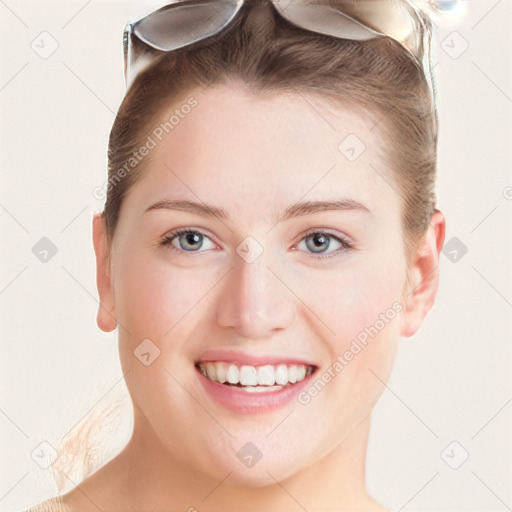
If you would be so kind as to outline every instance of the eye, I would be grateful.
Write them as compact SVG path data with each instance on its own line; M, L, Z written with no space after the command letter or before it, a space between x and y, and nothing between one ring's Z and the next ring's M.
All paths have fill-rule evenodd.
M162 246L168 246L172 249L179 252L199 252L198 250L204 247L204 240L210 240L207 236L196 230L187 228L185 229L177 229L165 235L159 243Z
M327 258L335 256L353 247L353 242L343 236L337 235L324 231L317 231L309 231L301 240L301 242L305 241L306 246L313 254L316 258ZM335 240L334 247L338 244L338 249L335 248L333 251L327 252L327 249L333 248L332 240Z
M339 235L335 235L326 231L312 230L303 237L300 242L304 241L307 248L315 258L327 258L336 256L349 249L353 248L353 242L347 238ZM197 230L186 228L180 228L166 234L159 243L160 246L167 246L174 251L181 253L201 253L200 249L204 249L204 241L209 240L211 241L209 237ZM334 250L327 252L327 250L333 248L332 240L334 240ZM338 247L336 250L336 243Z

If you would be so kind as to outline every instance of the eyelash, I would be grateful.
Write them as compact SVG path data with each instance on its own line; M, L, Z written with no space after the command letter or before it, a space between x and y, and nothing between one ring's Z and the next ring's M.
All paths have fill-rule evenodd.
M341 243L342 248L329 253L310 253L314 258L321 259L326 259L339 256L343 252L354 249L354 245L352 241L342 236L333 234L328 231L318 230L313 229L309 231L301 238L300 242L316 234L322 235L326 235L336 240ZM168 247L172 250L180 254L187 253L192 256L194 253L201 254L201 252L195 251L186 251L178 249L171 244L173 240L183 234L191 234L198 233L206 237L208 236L198 230L187 228L179 228L165 235L159 242L159 246Z

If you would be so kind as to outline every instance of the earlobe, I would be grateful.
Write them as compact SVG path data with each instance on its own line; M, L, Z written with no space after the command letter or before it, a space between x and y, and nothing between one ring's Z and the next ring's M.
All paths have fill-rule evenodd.
M100 302L97 315L97 323L99 328L105 332L111 332L116 328L117 324L114 296L110 269L109 260L109 254L104 217L101 213L95 213L93 219L93 242L96 259L96 279L99 298Z
M443 213L436 209L431 219L428 231L415 252L411 266L410 278L407 283L407 288L403 291L402 303L405 307L402 315L400 336L407 337L413 336L417 332L434 303L439 283L439 256L444 243L445 235L445 219Z

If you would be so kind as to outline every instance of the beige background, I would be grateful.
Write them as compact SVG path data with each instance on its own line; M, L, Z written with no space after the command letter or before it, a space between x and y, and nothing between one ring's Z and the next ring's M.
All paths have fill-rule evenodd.
M126 21L166 2L95 0L36 1L0 0L1 61L0 80L1 173L0 202L1 252L0 289L1 315L1 350L0 435L1 445L0 512L21 509L57 492L49 470L41 468L31 456L52 446L96 404L105 404L124 389L117 353L116 333L102 334L95 324L97 301L91 231L91 211L102 209L102 203L91 192L105 181L107 137L123 92L121 36ZM441 125L438 188L439 206L447 217L447 242L456 237L468 250L456 263L443 253L440 264L441 282L437 302L420 331L412 338L401 340L393 376L374 413L374 424L368 452L368 486L371 493L393 511L512 511L511 261L512 175L512 2L508 0L469 0L466 15L455 18L435 17L439 30L436 55ZM59 251L45 264L31 250L42 237L48 237ZM121 448L130 432L128 408L117 444L109 445L113 455ZM457 469L452 469L442 457L454 464L466 450L470 457ZM58 43L55 53L41 57L32 47L48 50Z

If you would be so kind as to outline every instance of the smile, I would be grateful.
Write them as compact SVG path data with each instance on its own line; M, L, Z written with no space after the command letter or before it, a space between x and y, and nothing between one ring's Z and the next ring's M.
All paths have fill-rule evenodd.
M259 366L242 365L240 366L232 363L221 361L212 361L204 363L198 363L196 365L203 375L213 381L230 386L239 387L251 392L269 391L270 389L280 389L281 387L300 382L308 375L314 371L314 366L310 365L301 365L297 364L289 365L284 364L272 365L268 364Z
M216 403L238 414L260 414L270 412L289 404L308 384L317 369L315 365L297 364L284 364L242 365L225 361L199 361L195 365L199 380L206 395Z

